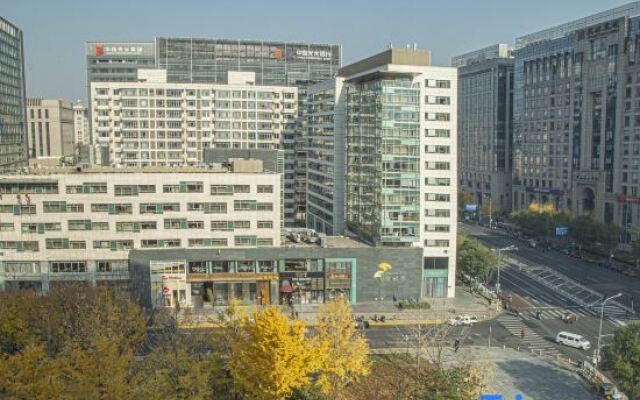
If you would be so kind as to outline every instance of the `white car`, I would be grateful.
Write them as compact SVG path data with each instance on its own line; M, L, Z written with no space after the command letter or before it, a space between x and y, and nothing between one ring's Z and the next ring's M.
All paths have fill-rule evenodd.
M576 348L584 350L587 350L591 348L590 342L583 337L583 336L568 332L559 332L556 337L556 341L558 344L562 344L567 346Z
M468 315L460 315L455 318L449 320L448 323L451 326L472 326L477 322L477 318L476 316Z

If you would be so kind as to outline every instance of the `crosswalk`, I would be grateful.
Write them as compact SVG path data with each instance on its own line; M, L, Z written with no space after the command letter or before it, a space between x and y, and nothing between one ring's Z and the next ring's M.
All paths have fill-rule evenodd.
M524 324L522 319L516 316L503 314L496 319L511 335L520 337L523 329L524 329L526 334L522 340L521 338L522 345L521 347L525 348L536 354L551 356L561 355L560 352L554 344L537 334L535 331Z
M557 320L561 319L568 314L575 314L580 319L586 317L590 317L599 318L601 309L598 305L587 307L572 307L568 308L558 307L554 307L545 302L532 299L528 299L536 308L529 310L522 310L519 316L524 320L534 320L538 319L537 313L540 313L539 320ZM630 318L630 314L625 310L616 305L605 305L604 312L604 317L616 326L623 326L627 324L622 320Z

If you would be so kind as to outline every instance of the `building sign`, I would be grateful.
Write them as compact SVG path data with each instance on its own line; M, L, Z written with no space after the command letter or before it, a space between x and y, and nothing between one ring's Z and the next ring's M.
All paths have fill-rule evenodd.
M565 194L562 190L555 188L548 188L530 187L526 187L526 192L549 194L557 196L562 196Z
M568 236L569 234L569 228L565 226L559 226L555 228L555 232L556 236Z
M635 204L640 204L640 197L636 197L628 196L621 194L620 193L617 197L617 201L620 203Z
M185 280L185 276L183 275L162 275L162 280Z
M118 54L141 55L143 52L143 47L136 45L109 45L95 44L95 55L98 56L111 55Z
M473 212L477 211L478 207L478 205L476 204L466 204L464 208L465 211L469 212Z
M284 50L278 47L273 47L270 52L271 56L276 59L289 61L294 60L319 60L328 61L332 60L333 55L331 50L322 49L306 49Z

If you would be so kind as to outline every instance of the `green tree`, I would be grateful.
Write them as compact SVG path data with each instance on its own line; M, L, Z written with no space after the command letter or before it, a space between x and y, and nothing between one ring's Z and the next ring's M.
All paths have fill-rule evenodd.
M492 269L496 267L498 261L496 255L488 248L477 241L468 239L460 236L458 237L457 266L460 270L469 275L484 280L487 278Z
M606 365L613 370L614 376L616 380L624 392L632 399L640 399L640 323L634 323L617 329L615 333L611 344L606 348L605 355Z

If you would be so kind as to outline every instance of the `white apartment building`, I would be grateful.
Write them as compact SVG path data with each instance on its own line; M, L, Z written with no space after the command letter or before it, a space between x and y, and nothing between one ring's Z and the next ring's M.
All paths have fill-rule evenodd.
M454 297L455 286L457 185L457 68L430 66L430 53L423 50L391 49L342 68L336 80L312 86L309 91L308 123L307 226L331 234L342 234L341 229L381 247L423 247L423 276L422 297Z
M245 72L229 72L229 83L225 85L166 83L166 70L138 70L139 82L91 82L92 125L94 142L108 148L108 164L132 166L197 165L203 161L202 150L209 147L245 149L280 149L285 130L294 127L297 110L297 89L293 87L255 86L255 74Z
M262 164L255 160L232 160L230 167L199 168L195 167L124 167L120 168L98 167L81 170L59 168L45 169L25 175L0 175L0 250L3 254L0 264L0 288L28 283L46 290L50 282L74 279L95 282L128 279L128 252L133 249L181 248L185 249L275 247L280 246L280 174L262 172Z
M88 112L87 108L78 102L73 105L74 121L74 143L77 145L86 145L90 143L90 138Z

